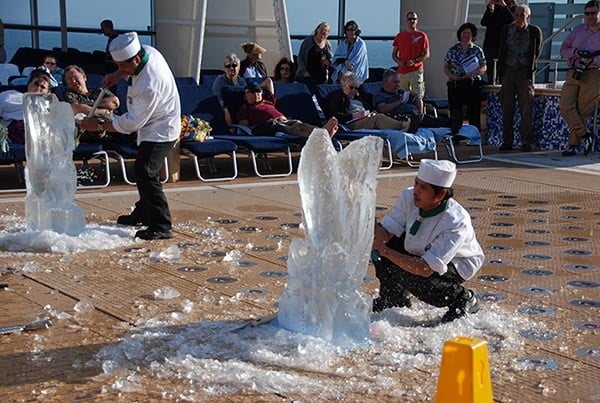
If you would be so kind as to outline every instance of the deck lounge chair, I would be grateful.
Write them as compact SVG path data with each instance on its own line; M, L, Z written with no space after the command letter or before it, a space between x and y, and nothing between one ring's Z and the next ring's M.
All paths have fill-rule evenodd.
M211 124L212 130L211 134L215 139L231 141L238 146L238 150L247 152L252 162L255 174L260 177L276 177L289 176L293 171L291 152L288 141L282 138L265 136L254 136L251 132L238 127L237 134L231 134L225 120L223 110L217 98L213 93L211 87L203 85L196 86L180 86L179 88L183 111L207 121ZM269 160L269 154L285 152L287 156L287 166L283 172L273 172Z

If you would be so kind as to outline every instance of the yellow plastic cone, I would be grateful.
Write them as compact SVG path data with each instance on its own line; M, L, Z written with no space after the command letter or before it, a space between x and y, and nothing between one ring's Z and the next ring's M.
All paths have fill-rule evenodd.
M465 337L458 337L445 342L437 388L436 403L476 403L483 403L492 402L493 398L488 357L487 341Z

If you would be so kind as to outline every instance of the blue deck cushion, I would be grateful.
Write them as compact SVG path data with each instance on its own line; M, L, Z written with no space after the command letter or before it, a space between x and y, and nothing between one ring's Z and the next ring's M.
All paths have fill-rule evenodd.
M312 95L307 86L303 83L275 83L276 108L284 114L287 118L299 120L303 122L317 126L321 126L322 122L318 111L315 106Z
M262 136L225 135L214 135L215 139L227 140L235 142L238 145L254 151L258 153L262 153L278 151L286 151L289 145L288 141L283 138L278 137Z
M189 141L180 143L181 148L189 151L200 158L210 157L221 154L227 154L237 150L237 145L231 141L219 139L209 139L203 142L199 142Z
M75 149L73 153L73 158L78 159L86 159L90 157L95 153L103 150L102 144L96 143L87 143L79 143Z
M9 144L9 151L5 152L0 151L0 165L9 165L14 163L23 162L26 160L25 155L25 144Z
M103 143L103 148L108 151L113 151L119 154L125 158L135 158L137 154L137 147L133 145L120 143L106 142L108 143Z
M481 135L479 131L475 126L471 125L463 125L459 130L458 135L463 137L467 140L469 145L481 145ZM436 141L441 141L445 135L451 135L451 129L443 127L441 128L419 128L416 134L423 130L431 131L435 137Z

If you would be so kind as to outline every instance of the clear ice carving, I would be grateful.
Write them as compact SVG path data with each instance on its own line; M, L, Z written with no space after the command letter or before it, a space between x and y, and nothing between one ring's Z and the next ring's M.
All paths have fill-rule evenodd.
M84 211L73 202L77 180L76 170L73 160L74 141L76 130L72 108L68 103L60 102L54 94L40 94L26 93L23 98L24 106L26 158L27 162L25 170L27 193L25 204L26 231L50 230L75 236L84 231L86 223Z
M366 273L372 245L376 202L376 177L381 161L383 143L380 138L371 136L353 142L341 152L337 153L326 130L316 129L312 134L303 148L298 169L298 178L306 240L294 239L291 243L288 256L288 282L279 302L278 323L285 329L318 337L341 346L366 342L369 338L369 319L373 297L361 291L361 286Z

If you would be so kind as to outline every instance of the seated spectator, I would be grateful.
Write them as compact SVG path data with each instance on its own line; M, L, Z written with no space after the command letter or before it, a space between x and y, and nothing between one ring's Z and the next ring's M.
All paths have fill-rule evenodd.
M266 65L261 61L262 55L267 50L254 42L250 42L240 45L246 54L246 58L241 62L239 75L247 79L264 79L268 77Z
M8 90L0 93L0 116L2 123L6 126L8 138L15 144L25 144L24 118L23 93L15 90ZM27 92L40 93L50 93L51 85L51 76L44 70L37 69L31 73L27 86Z
M42 65L38 68L45 70L51 77L51 82L52 88L58 87L59 85L63 84L63 73L64 75L63 69L60 68L57 63L58 63L57 57L51 54L48 54L44 56Z
M277 64L275 68L274 75L274 81L284 83L292 83L296 81L296 67L294 63L290 61L287 57L283 57Z
M298 75L305 77L310 77L314 80L315 84L323 84L328 82L329 78L329 71L333 58L333 50L328 38L330 31L330 25L326 22L321 22L315 29L312 35L305 38L302 43L298 55Z
M231 86L241 86L245 87L247 84L245 79L239 76L240 68L240 59L234 52L225 57L224 64L224 73L216 78L212 86L213 91L225 113L225 119L229 127L233 122L230 113L225 105L222 92L224 87Z
M274 94L274 87L271 79L268 79L263 82L262 86L256 83L249 83L245 89L245 102L236 113L238 123L250 127L255 135L273 136L278 132L282 132L296 136L307 137L318 127L296 120L289 119L275 107L276 98ZM337 119L331 118L323 127L333 136L337 130Z
M334 92L329 95L327 102L329 113L341 123L347 125L351 130L362 129L394 129L403 131L407 131L410 126L410 119L402 120L397 120L384 114L372 111L373 108L361 97L358 91L359 87L359 81L354 73L348 72L341 77L341 83L342 89Z
M63 93L63 101L70 103L75 115L82 113L87 117L92 109L95 102L98 98L102 91L101 87L91 90L87 88L87 77L83 69L75 64L65 67L64 82L67 88ZM119 100L117 96L107 91L98 105L94 113L94 117L101 118L107 121L113 121L113 111L119 107ZM112 139L104 139L106 132L97 132L81 131L79 140L83 142L95 142L101 139L107 141Z
M339 83L341 78L346 72L350 72L354 73L360 85L367 80L369 76L369 68L366 42L360 38L361 31L355 21L351 20L346 23L344 27L346 38L338 46L334 55L332 79L333 83Z
M408 91L400 89L400 74L397 70L389 69L383 73L383 87L373 97L373 102L378 112L391 115L402 114L408 114L413 115L418 114L417 96Z

